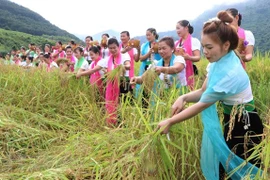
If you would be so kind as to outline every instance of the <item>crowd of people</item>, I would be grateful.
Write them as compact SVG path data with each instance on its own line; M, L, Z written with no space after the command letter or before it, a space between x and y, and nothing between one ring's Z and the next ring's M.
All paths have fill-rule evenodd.
M84 76L89 77L89 82L98 88L100 96L104 97L106 110L108 116L107 123L116 126L118 121L117 110L120 95L128 93L135 94L141 91L144 98L149 98L149 93L140 86L146 82L147 71L153 70L156 74L159 81L165 89L186 87L190 92L179 97L172 106L172 116L158 124L158 128L162 133L167 134L171 126L175 124L191 118L201 112L204 128L202 146L201 166L206 179L224 179L226 174L238 166L251 155L253 147L261 142L263 131L263 125L257 113L248 75L245 70L245 63L252 60L255 39L251 31L240 28L242 16L237 9L232 8L218 13L217 17L206 22L203 26L201 41L192 36L193 28L189 21L183 20L176 23L176 32L179 37L177 41L170 37L164 37L160 38L155 28L146 29L147 42L141 44L137 39L131 39L128 31L121 32L120 41L115 38L110 38L109 34L103 34L101 42L95 41L90 35L85 38L86 47L77 46L73 41L64 46L59 40L53 47L47 44L43 50L32 42L27 49L23 47L18 51L12 50L4 60L4 64L12 64L27 68L45 68L48 72L58 69L75 74L78 79ZM208 74L203 85L200 89L194 89L194 76L196 72L194 63L201 60L201 48L204 55L209 62L207 69ZM260 169L260 158L251 160L243 167L232 174L231 179L242 179L247 173L256 174ZM220 101L223 106L224 120L221 126L215 104ZM123 72L104 83L105 78L111 73L117 74L116 71ZM140 62L139 74L135 74L134 66L136 62ZM245 144L244 139L247 134L251 139ZM187 108L184 108L185 103L195 103ZM233 110L236 105L238 111L232 115ZM233 121L234 127L230 127L231 121ZM145 109L149 106L144 104Z

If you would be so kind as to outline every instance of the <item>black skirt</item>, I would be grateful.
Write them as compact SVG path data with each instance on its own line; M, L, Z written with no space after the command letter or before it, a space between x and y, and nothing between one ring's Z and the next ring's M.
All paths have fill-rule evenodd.
M121 79L120 82L120 102L125 101L123 102L128 101L130 101L130 103L133 98L133 89L131 85L130 86L130 82L129 78L124 78L126 79Z
M131 94L133 91L133 89L131 85L130 84L130 79L126 77L124 79L123 77L120 81L120 94L126 94L130 92Z
M262 121L257 113L256 108L253 112L248 112L248 114L250 121L250 126L248 126L243 115L240 117L240 121L238 121L238 115L235 116L235 122L233 130L231 132L231 139L229 139L226 143L231 151L243 159L246 159L254 152L249 150L253 148L262 141L263 127ZM224 137L226 141L229 131L230 115L228 114L224 114ZM261 160L257 158L255 159L251 159L249 162L256 165L258 167L260 167ZM218 179L224 179L225 173L224 169L220 163L220 172L219 174L220 178ZM247 136L246 140L245 136Z

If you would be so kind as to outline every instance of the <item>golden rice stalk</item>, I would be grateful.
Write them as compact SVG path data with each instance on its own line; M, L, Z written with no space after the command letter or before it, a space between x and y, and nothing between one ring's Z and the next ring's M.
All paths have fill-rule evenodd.
M229 130L228 132L226 141L230 140L232 137L232 131L234 127L235 123L235 117L238 112L237 110L237 106L233 106L232 110L231 111L229 123Z
M65 58L58 58L56 61L57 65L60 66L58 65L63 64L69 62L69 60Z
M119 65L114 69L106 74L106 76L105 81L108 82L113 82L117 81L120 85L120 77L124 77L125 73L125 67L121 64Z
M56 61L57 64L60 68L61 66L61 71L66 72L70 69L69 68L67 64L69 61L68 59L64 58L58 58Z
M156 144L154 142L150 142L143 152L142 152L141 156L142 162L142 166L144 167L142 172L146 178L151 179L156 176L158 168L158 164L157 157L158 152Z
M155 69L150 69L146 71L145 72L142 77L143 85L145 91L150 92L151 92L154 86L154 83L158 76L157 73L153 70Z

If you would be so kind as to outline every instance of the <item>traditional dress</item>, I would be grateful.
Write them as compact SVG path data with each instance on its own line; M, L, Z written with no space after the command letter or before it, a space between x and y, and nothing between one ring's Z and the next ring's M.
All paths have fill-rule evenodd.
M185 52L186 53L191 56L193 56L193 51L196 50L200 50L200 43L198 39L194 38L189 34L186 40L183 42L182 38L175 42L175 47L180 47L184 48ZM185 60L186 62L186 78L188 86L192 89L194 88L194 75L193 62L190 60Z
M112 81L108 81L107 83L105 96L106 100L105 101L106 105L106 109L108 116L107 120L106 120L108 124L116 124L117 122L117 109L119 100L120 90L120 84L117 82L121 81L118 79L116 79L121 77L117 77ZM130 57L128 53L123 54L119 53L119 55L117 59L114 59L112 55L109 56L105 62L107 62L107 64L105 64L104 68L107 68L108 74L118 66L122 64L123 66L126 61L130 61ZM126 71L125 76L129 76L129 71Z
M129 54L130 58L130 63L129 78L135 77L134 76L134 71L135 61L134 59L136 54L138 54L138 52L136 48L133 48L127 52ZM124 48L122 43L121 45L120 43L120 50L121 52L122 48Z
M248 173L250 177L261 171L257 167L250 163L245 164L245 160L234 154L228 146L225 139L224 139L220 122L215 103L202 112L202 119L204 128L203 131L203 137L201 151L201 168L206 179L219 179L219 163L221 163L227 173L232 171L243 163L242 167L234 172L231 178L234 179L243 179ZM234 97L249 89L250 83L248 75L242 67L239 59L233 51L230 52L217 61L210 64L209 69L207 86L205 91L201 97L200 102L207 103L211 103L219 101L234 100L234 104L240 105L246 103L240 98ZM262 129L258 128L255 133L260 134ZM244 125L239 131L244 132L246 130ZM245 123L251 129L251 124ZM255 119L256 124L261 122ZM246 99L247 103L251 99ZM254 119L250 119L250 121L254 121Z
M251 31L245 30L239 27L238 28L238 35L239 39L240 39L244 40L242 41L244 44L244 46L252 45L253 47L255 44L255 39L253 33ZM243 68L246 69L246 66L244 61L241 61ZM246 52L239 52L240 54L244 54Z
M111 55L109 51L108 47L101 47L101 55L103 59L105 59L109 57Z
M151 59L149 58L145 59L147 60L142 61L140 66L139 75L140 76L145 72L151 63ZM149 41L147 42L142 44L141 49L141 54L142 56L148 53L151 47L151 43ZM152 59L153 57L152 61L153 60L159 61L161 58L161 57L158 53L153 53L152 56L153 54ZM136 84L136 96L137 98L138 94L141 90L141 86L140 84ZM141 92L144 94L144 97L148 96L145 92Z
M160 73L156 81L155 79L153 90L152 88L152 92L156 95L152 96L150 96L150 101L152 106L153 106L157 103L154 103L158 100L155 98L160 98L161 96L166 97L168 97L170 92L169 90L173 88L180 89L179 93L181 94L185 92L185 88L187 84L185 75L186 77L185 67L181 72L173 74L168 74ZM175 63L180 63L186 66L184 58L181 56L176 56L173 54L170 61L169 66L170 67L174 66ZM163 58L158 61L154 61L156 66L159 67L164 67L164 60ZM143 100L142 102L148 106L148 104L147 102Z
M71 63L75 63L71 65L69 67L69 71L74 72L75 68L75 65L77 61L77 58L73 55L72 54L70 58L66 58L69 59Z
M51 62L48 64L47 65L47 69L46 67L47 72L50 72L52 68L59 68L59 67L56 62L53 61Z
M185 86L187 85L186 76L186 70L185 67L182 71L176 74L168 74L160 73L159 78L163 83L164 88L167 89L171 87L173 85L175 85L176 88L181 88L179 87ZM181 56L176 56L173 54L170 61L169 67L175 66L173 65L176 63L180 63L184 65L186 68L186 64L184 58ZM164 67L164 60L163 58L158 61L155 61L157 67Z
M101 71L96 72L92 74L91 73L90 80L90 84L95 85L97 85L98 88L101 96L103 96L104 92L104 88L102 79L104 74L103 70L99 70ZM89 70L90 69L94 69L95 66L99 65L99 62L102 61L101 57L99 57L99 58L91 62Z
M65 51L61 51L58 56L54 57L53 60L55 61L59 58L65 58L66 54ZM53 51L53 54L60 52L58 51L60 50L56 49Z
M24 61L22 62L21 62L20 66L25 67L34 67L33 63L31 63L31 62L27 64L27 63L28 62Z
M76 71L76 72L80 69L87 70L89 68L89 64L88 63L83 56L81 58L77 60L74 67L74 71Z
M146 70L151 63L151 59L149 58L141 62L141 64L139 73L140 77ZM151 48L151 43L149 42L145 42L147 43L143 43L141 47L141 54L142 56L148 53L150 48ZM160 60L161 58L161 57L158 53L154 53L154 59L152 60Z
M89 51L91 47L90 45L89 47L85 47L84 50L84 54L88 54L85 56L85 59L89 62L93 61L92 60L90 56L90 52Z

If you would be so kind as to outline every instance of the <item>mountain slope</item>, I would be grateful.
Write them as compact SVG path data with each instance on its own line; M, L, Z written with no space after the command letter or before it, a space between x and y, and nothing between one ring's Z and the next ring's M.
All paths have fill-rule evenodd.
M68 37L75 40L79 40L77 37L71 34L66 31L61 29L54 25L53 25L48 21L38 14L26 8L15 3L11 2L7 0L0 0L0 28L4 28L2 29L17 31L40 36L44 35L57 36L61 36Z
M34 43L37 45L41 45L43 49L44 47L44 45L47 44L54 45L56 41L60 40L61 41L64 43L68 42L70 39L66 37L58 36L50 36L46 35L40 36L35 36L33 35L20 32L2 29L0 27L0 54L5 54L11 50L12 49L17 49L17 50L22 46L28 47L29 42L30 43Z
M229 5L223 5L217 6L210 10L205 11L205 12L198 16L195 20L191 21L191 24L194 28L194 32L192 35L200 40L200 35L202 28L204 22L211 18L216 17L217 12L221 10L225 10L228 8L237 8L243 17L242 23L241 27L248 30L252 31L255 37L255 50L257 49L262 52L270 51L270 24L268 21L268 17L270 17L270 0L260 0L258 1L254 0L250 0L244 3L237 3ZM175 30L165 32L159 32L160 38L167 36L171 36L175 39L178 39ZM145 42L146 40L145 36L138 36L134 38L141 39L141 42Z

